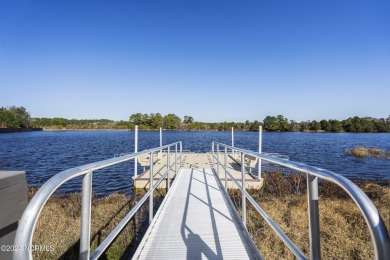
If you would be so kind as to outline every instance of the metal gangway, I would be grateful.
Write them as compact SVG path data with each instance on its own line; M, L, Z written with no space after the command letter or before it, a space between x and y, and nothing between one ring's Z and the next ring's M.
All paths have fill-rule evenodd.
M376 208L364 192L353 183L344 177L333 172L280 158L239 148L212 141L212 151L213 165L209 168L184 169L181 164L182 156L182 141L159 147L124 155L74 168L61 172L50 179L40 188L28 205L19 223L15 239L15 246L31 246L36 223L42 210L50 196L64 183L79 176L83 176L82 189L80 248L79 259L98 259L107 249L134 215L148 199L149 205L149 227L132 259L198 259L202 258L215 259L262 259L261 255L246 228L246 204L248 200L295 256L299 259L308 259L301 251L251 196L246 190L245 179L246 174L245 163L245 156L251 156L307 174L310 248L310 259L321 259L318 203L318 183L319 179L335 183L353 199L364 217L370 233L376 259L390 259L390 240L388 232ZM170 161L170 156L166 156L166 171L157 181L153 180L153 174L150 174L150 182L149 189L146 193L94 251L90 251L92 176L94 171L118 164L134 160L143 155L149 154L150 162L150 173L153 173L154 156L162 150L174 153L174 161ZM227 175L231 178L242 194L242 202L241 217L227 194ZM239 153L241 157L241 180L234 178L227 166L227 153ZM168 191L154 217L153 210L153 191L165 180ZM14 251L14 259L32 259L31 250ZM225 174L225 184L219 179L220 173ZM170 174L171 170L175 173L173 180Z

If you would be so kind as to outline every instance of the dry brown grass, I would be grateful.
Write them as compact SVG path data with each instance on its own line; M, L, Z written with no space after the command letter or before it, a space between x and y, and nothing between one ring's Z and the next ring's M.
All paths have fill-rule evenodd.
M361 147L356 147L350 150L346 150L345 154L350 154L357 157L367 157L369 154L369 152L367 148Z
M370 154L375 156L379 156L384 153L384 150L376 148L368 148L368 150Z
M33 240L33 245L43 245L54 246L54 251L50 252L42 251L33 252L34 259L78 259L79 250L81 203L81 198L80 194L67 194L69 195L54 196L48 201L41 214L36 227ZM131 199L127 196L115 193L103 198L99 198L95 197L92 199L91 252L95 249L131 209L135 204L135 199ZM145 229L145 223L148 213L148 204L146 201L137 214L129 223L105 253L103 258L112 259L118 259L122 256L131 254L136 248L136 245L142 237L142 233ZM156 207L165 195L165 191L159 190L155 192ZM141 198L145 192L141 191L137 193L137 199ZM29 198L35 193L36 189L29 190Z
M369 232L364 219L356 205L345 192L333 185L322 181L319 186L320 194L319 206L320 216L321 240L321 250L323 259L373 259L373 249ZM258 203L305 254L309 255L308 217L307 210L306 179L304 175L297 174L285 176L279 172L265 173L265 186L260 190L250 190L249 192ZM247 227L255 242L265 259L294 259L294 257L283 243L252 206L247 207ZM390 220L390 186L377 184L369 182L362 182L358 184L367 194L377 207L385 223L389 228ZM241 209L241 192L236 190L229 190L229 194L239 210Z
M386 159L384 160L390 159L390 151L385 151L381 149L377 148L370 148L360 147L356 147L349 150L345 150L345 154L350 155L357 157L374 157L380 159Z

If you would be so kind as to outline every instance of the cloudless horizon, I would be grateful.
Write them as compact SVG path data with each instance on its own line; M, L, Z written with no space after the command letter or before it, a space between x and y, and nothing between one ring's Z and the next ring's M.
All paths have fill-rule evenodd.
M299 121L329 119L344 119L354 116L388 117L390 113L390 1L203 1L37 1L6 1L0 1L0 106L25 106L33 117L59 117L81 119L106 118L116 120L127 120L132 113L175 113L181 117L188 115L199 121L208 122L262 120L268 115L282 115L291 120Z

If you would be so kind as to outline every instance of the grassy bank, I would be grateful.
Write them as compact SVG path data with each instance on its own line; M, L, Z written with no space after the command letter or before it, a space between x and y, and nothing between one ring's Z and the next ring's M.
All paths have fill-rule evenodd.
M320 215L322 257L328 259L369 259L374 257L368 229L355 204L342 190L329 183L321 182L319 187L321 196L319 201ZM309 255L309 247L306 186L306 180L304 175L297 174L285 176L279 172L264 173L265 185L261 190L253 190L249 191L256 200L305 254ZM34 259L78 259L80 227L80 220L81 198L79 194L71 194L64 196L56 196L50 199L43 210L37 225L33 241L33 245L53 245L56 249L52 252L34 252ZM91 230L92 242L92 251L96 248L135 204L136 199L132 199L122 194L113 194L107 197L101 198L94 197L92 201L92 226ZM266 259L293 259L293 256L252 206L247 201L247 227L260 251ZM148 203L145 203L105 254L104 258L110 259L129 258L134 252L141 239L148 225ZM370 182L357 183L375 203L388 228L390 224L390 183L379 184ZM229 190L229 194L240 212L241 206L241 193L236 190ZM157 190L155 194L155 211L165 195L165 190ZM137 191L137 200L143 195L144 191ZM35 191L31 189L29 197L33 195Z
M319 201L321 250L323 259L373 259L374 254L369 231L366 225L365 221L356 205L343 190L328 182L320 182L319 187L320 197ZM249 193L290 238L306 255L310 254L309 250L308 217L306 186L306 175L296 174L284 177L280 172L264 173L265 184L261 190L250 190ZM253 207L247 201L247 227L261 253L265 259L295 259L289 250ZM378 209L388 229L390 225L390 183L357 182L358 186L368 195ZM239 211L241 211L241 192L236 190L229 190L229 195Z
M79 243L81 219L81 198L80 194L69 194L67 195L53 196L47 203L42 212L37 224L33 240L33 245L43 245L54 246L55 250L52 252L41 251L33 252L34 259L79 259ZM113 229L132 208L138 200L144 195L145 191L137 191L137 199L131 198L122 194L112 194L106 197L102 198L93 197L92 201L91 246L92 251L102 242ZM105 253L102 259L116 259L131 256L134 252L148 226L148 203L146 202L137 213ZM155 211L165 195L165 190L157 190L154 192L155 198ZM29 199L35 193L36 189L29 190Z

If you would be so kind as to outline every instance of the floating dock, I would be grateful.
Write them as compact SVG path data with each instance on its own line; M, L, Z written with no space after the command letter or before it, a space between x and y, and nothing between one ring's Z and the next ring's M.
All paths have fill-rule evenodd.
M210 153L196 153L186 152L182 154L182 159L181 163L173 164L169 173L169 177L171 182L175 179L175 167L177 167L176 169L209 169L218 167L216 163L213 163L212 154ZM155 156L156 159L153 165L153 179L154 183L158 181L161 176L167 171L167 153L162 152ZM137 189L149 189L150 175L149 164L149 160L142 160L140 164L146 168L143 172L134 179L134 187ZM263 183L263 179L257 177L257 168L249 167L254 165L250 165L246 167L245 182L247 188L252 188L259 189ZM234 176L237 181L241 183L241 166L235 156L230 153L226 158L226 163L228 171ZM230 188L237 189L237 187L231 179L232 178L227 177L227 187ZM225 180L225 174L221 169L219 178L224 184ZM170 153L170 162L175 162L175 153ZM159 185L159 188L166 188L168 182L164 181ZM220 153L218 157L220 161L225 162L224 154ZM216 157L217 153L215 153Z

